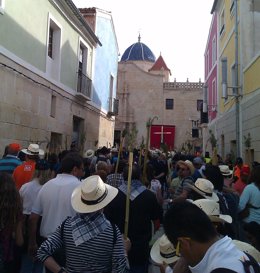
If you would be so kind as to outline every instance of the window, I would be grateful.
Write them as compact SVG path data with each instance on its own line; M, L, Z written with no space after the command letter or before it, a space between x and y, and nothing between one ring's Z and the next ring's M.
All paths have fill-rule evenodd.
M172 110L174 107L174 100L172 99L166 99L166 101L164 102L166 102L165 106L167 110Z
M234 63L231 68L231 81L232 81L231 85L234 87L237 85L237 79L236 66ZM233 94L235 94L237 90L236 88L231 88L233 89Z
M114 78L111 74L110 76L110 80L109 93L109 112L113 112L113 92L114 82Z
M46 53L46 59L47 57L46 64L46 72L48 76L55 80L59 81L60 77L60 72L61 52L61 27L57 21L49 14L49 18L47 32L47 37L46 46L47 44Z
M209 53L209 49L207 52L207 73L211 72L210 71L210 66Z
M79 48L78 67L78 77L77 88L77 92L81 93L86 96L90 98L91 94L91 88L92 84L91 80L87 75L87 68L88 52L88 48L81 42L80 41Z
M211 103L212 107L212 111L216 111L217 101L217 90L216 85L216 81L215 78L212 82L212 101Z
M203 107L203 100L197 100L197 111L201 111Z
M51 58L53 58L53 33L54 31L52 27L50 27L49 30L49 35L48 50L48 56Z
M230 0L230 13L232 17L234 14L234 4L235 6L234 0Z
M217 54L216 49L217 51L216 42L216 38L214 35L212 42L212 67L216 61L216 56Z
M223 10L220 17L220 36L224 33L225 27L225 13L224 8Z
M4 14L5 2L5 0L0 0L0 14Z
M56 98L57 100L56 96L52 95L51 102L51 111L50 115L51 117L55 117L56 115Z

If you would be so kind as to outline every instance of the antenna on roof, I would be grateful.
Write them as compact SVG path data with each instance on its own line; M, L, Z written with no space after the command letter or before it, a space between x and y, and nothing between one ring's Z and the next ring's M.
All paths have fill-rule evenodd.
M138 42L140 43L141 39L140 32L139 30Z

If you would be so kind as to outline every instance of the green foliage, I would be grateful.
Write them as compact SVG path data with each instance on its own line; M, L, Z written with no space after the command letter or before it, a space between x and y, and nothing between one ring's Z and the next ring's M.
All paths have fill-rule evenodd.
M154 116L153 118L149 118L146 124L146 127L150 127L155 119L158 120L158 116Z
M212 130L209 130L210 137L209 138L209 142L211 143L212 149L213 150L217 145L217 139L216 139L214 134L213 134Z
M136 141L138 130L137 131L136 126L134 123L131 129L127 134L127 138L128 148L129 146L128 150L130 151L133 151L134 147L136 147Z
M249 132L247 136L243 136L244 138L244 144L246 148L250 148L251 147L251 143L252 139L250 134Z

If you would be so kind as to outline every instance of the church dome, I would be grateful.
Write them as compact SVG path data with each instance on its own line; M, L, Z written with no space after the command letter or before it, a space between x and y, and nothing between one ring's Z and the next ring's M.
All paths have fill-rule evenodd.
M144 61L155 62L155 57L153 53L149 48L149 47L145 45L146 44L140 42L140 36L139 34L138 41L138 42L133 44L125 50L125 51L121 58L121 61Z

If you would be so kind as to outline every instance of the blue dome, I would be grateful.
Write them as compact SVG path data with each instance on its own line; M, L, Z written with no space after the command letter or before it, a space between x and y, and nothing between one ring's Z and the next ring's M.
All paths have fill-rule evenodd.
M125 50L125 51L121 58L121 61L144 61L155 62L155 57L153 53L145 44L140 42L140 35L138 40L138 42L133 44Z

